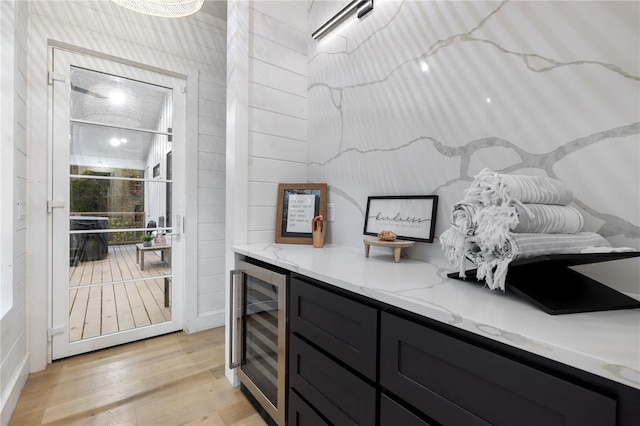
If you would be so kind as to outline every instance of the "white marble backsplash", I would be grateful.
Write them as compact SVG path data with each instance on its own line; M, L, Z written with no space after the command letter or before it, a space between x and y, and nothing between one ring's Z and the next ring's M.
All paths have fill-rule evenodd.
M616 246L640 247L640 3L624 1L376 1L374 10L362 20L353 19L319 41L308 41L308 181L328 183L336 218L330 225L328 242L360 248L367 196L435 194L441 197L437 217L436 237L448 227L450 210L478 171L486 167L505 173L544 175L560 179L574 192L574 204L585 216L586 230L598 232ZM341 1L315 1L309 4L309 33L344 5ZM441 249L438 242L412 251L418 259Z

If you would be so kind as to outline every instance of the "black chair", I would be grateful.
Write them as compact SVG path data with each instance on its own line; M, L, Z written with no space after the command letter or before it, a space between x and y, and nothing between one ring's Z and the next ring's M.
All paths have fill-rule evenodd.
M152 220L148 222L147 227L148 228L153 228L153 229L157 228L157 223L153 220ZM151 231L146 231L147 234L150 235L152 234L153 230L149 230Z

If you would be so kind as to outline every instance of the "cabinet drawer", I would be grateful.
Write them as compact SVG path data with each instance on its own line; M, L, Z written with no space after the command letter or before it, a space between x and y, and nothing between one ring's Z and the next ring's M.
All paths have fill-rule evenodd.
M300 334L343 362L373 381L376 381L378 311L373 308L309 284L296 278L292 278L290 288L290 330Z
M325 416L330 423L338 425L361 425L366 426L375 425L376 389L364 381L294 335L290 337L289 380L290 386L306 399L310 405Z
M616 424L616 401L600 394L565 381L543 372L428 328L384 312L381 321L381 362L380 379L381 385L441 424L471 425L482 424L532 426L544 425L585 426L608 426Z
M295 391L289 391L288 422L288 426L329 426L329 424L300 398Z
M383 394L381 397L380 418L380 426L430 426L430 423L426 422L406 409L390 399Z

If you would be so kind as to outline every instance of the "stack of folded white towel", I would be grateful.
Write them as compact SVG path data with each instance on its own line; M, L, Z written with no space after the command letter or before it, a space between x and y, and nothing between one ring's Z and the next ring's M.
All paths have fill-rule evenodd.
M477 267L477 279L484 279L490 289L504 289L509 264L514 260L548 254L559 254L620 251L632 250L625 248L614 249L599 233L581 231L585 220L580 212L569 205L573 199L572 194L560 181L548 177L500 174L485 168L475 178L472 184L464 193L464 199L454 205L451 221L451 227L439 237L448 260L458 269L460 276L464 277L465 259L472 261Z

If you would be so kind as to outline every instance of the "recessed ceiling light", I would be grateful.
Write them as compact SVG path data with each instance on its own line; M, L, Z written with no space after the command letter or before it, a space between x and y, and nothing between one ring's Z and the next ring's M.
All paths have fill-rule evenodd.
M120 91L114 91L109 95L109 99L113 105L121 105L125 103L126 97L124 93Z
M121 140L117 138L113 138L110 140L110 144L113 146L119 146L121 144Z

